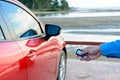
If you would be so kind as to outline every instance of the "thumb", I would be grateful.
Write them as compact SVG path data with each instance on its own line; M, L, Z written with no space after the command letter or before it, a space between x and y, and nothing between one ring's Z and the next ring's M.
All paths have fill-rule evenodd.
M82 54L88 54L88 50L84 49L81 53Z

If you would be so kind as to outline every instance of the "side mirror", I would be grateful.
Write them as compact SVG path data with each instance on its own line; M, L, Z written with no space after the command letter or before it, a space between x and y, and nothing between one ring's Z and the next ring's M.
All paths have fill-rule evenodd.
M48 39L52 36L56 36L60 34L60 32L61 28L59 26L51 24L47 24L45 25L45 29L46 37L44 38Z
M48 37L48 38L52 36L56 36L60 34L60 32L61 28L59 26L51 24L46 24L45 27L46 37Z

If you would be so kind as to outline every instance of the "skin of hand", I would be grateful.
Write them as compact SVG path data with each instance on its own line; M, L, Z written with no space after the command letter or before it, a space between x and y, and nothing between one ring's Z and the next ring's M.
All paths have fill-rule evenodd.
M83 61L88 61L96 59L101 56L100 50L100 46L96 46L92 47L87 47L83 49L82 54L87 54L89 56L86 58L82 58L80 57L81 62L82 61L85 60Z

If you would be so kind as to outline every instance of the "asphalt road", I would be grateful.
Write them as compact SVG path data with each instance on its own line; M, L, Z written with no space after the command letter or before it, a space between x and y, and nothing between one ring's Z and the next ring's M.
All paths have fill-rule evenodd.
M120 63L118 62L107 62L103 61L105 62L101 61L91 61L87 62L83 61L82 62L76 59L68 59L67 62L67 69L66 80L120 80Z

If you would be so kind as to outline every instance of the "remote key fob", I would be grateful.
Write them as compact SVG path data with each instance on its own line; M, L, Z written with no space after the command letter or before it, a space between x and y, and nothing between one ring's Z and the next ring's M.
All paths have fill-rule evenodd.
M84 58L88 58L88 56L89 55L85 54L80 53L84 50L78 49L76 51L76 55L81 57Z

